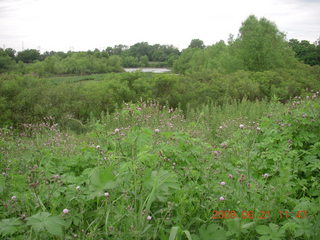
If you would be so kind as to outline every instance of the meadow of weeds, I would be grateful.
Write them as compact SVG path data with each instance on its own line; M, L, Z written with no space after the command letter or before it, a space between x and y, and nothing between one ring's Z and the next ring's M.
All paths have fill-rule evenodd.
M190 240L229 239L320 239L320 109L319 92L308 96L297 98L283 105L278 100L253 102L246 101L230 103L222 106L206 105L183 113L177 109L162 107L155 102L129 104L112 114L104 114L99 118L93 118L85 124L74 122L61 128L51 116L36 124L24 124L20 129L3 127L0 131L0 193L1 197L0 214L0 239L186 239Z

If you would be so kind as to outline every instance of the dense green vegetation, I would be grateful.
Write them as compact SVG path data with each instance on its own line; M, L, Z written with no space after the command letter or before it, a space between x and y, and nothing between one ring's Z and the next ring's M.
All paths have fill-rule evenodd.
M129 105L111 115L107 114L97 120L93 119L84 126L85 133L76 136L73 132L60 131L53 118L47 118L40 124L24 124L22 129L1 129L1 166L3 170L0 183L2 200L0 212L4 219L0 222L0 235L15 239L71 239L75 237L82 239L169 239L237 239L319 239L319 157L320 105L318 94L311 96L291 102L285 105L277 102L252 102L244 101L238 104L225 105L221 108L207 105L192 111L185 117L177 110L166 109L160 110L157 103L141 103L137 105ZM213 211L230 211L223 215L215 215ZM71 127L83 127L73 122Z
M228 74L216 74L212 76L192 74L188 76L171 74L129 73L124 73L67 77L59 77L44 79L31 76L11 75L13 74L3 75L0 79L0 109L2 113L0 119L1 126L17 126L22 123L32 123L41 122L44 117L52 116L61 124L71 117L85 123L92 117L99 118L102 112L112 112L121 107L125 101L135 103L140 101L157 100L160 104L175 108L179 107L186 113L188 108L195 108L201 104L210 103L219 105L236 100L247 99L253 101L265 99L269 100L276 95L283 103L294 96L303 94L310 89L319 89L319 72L311 73L311 67L305 66L306 68L302 70L297 69L259 72L239 71Z
M312 44L308 41L304 40L300 41L296 39L290 39L289 42L289 46L294 50L295 54L295 55L298 59L306 64L313 65L319 65L320 63L320 38L316 44Z
M74 52L47 52L43 54L31 49L16 53L13 49L0 49L0 238L7 239L183 239L193 240L262 239L320 239L320 82L319 45L293 39L288 42L275 25L266 19L250 16L242 24L237 38L230 37L228 43L222 41L206 47L201 39L193 39L188 48L181 52L172 46L138 43L130 47L119 45L102 51ZM155 74L139 72L125 73L122 68L140 66L172 66L172 73Z

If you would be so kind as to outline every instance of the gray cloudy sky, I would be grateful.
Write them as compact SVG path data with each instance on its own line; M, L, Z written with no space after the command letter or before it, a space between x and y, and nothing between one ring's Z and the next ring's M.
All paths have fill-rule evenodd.
M207 46L221 40L227 40L230 33L237 35L240 25L251 13L259 17L264 17L276 23L279 29L286 34L288 39L292 38L305 39L314 42L320 37L320 0L224 0L220 1L212 0L70 0L0 0L0 47L10 47L20 51L24 46L24 49L31 48L41 49L42 52L48 50L85 50L97 48L101 49L118 44L132 45L137 42L146 41L150 43L171 44L181 49L187 47L191 40L195 38L202 39Z

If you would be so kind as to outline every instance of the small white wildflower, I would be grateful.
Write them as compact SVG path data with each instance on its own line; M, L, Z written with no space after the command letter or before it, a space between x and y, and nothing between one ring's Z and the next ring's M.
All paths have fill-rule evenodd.
M104 195L107 199L110 195L109 192L105 192Z
M256 128L257 131L261 131L261 128L259 127Z
M16 196L12 196L11 199L11 200L16 201L17 197Z
M69 209L63 209L63 214L67 214L71 211Z
M268 175L270 174L267 173L263 174L263 176L264 178L268 178L270 176Z
M120 132L120 130L121 129L117 128L113 131L116 133Z
M161 131L159 129L155 129L154 131L155 133L159 133Z
M223 180L221 183L220 181L220 185L223 186L226 184Z
M242 125L241 123L239 126L240 129L243 129L244 127L243 123Z
M222 195L219 199L220 201L224 201L225 199Z
M77 185L76 190L80 190L80 186L78 186Z
M147 216L147 220L149 221L153 218L150 216L151 215Z

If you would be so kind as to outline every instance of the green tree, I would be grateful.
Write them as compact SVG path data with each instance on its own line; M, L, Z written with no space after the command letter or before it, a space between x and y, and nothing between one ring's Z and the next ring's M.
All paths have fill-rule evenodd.
M132 67L139 67L139 63L138 59L132 56L123 56L122 59L122 66L125 67L129 68Z
M205 48L204 42L202 40L198 39L193 39L189 45L188 48L198 48L202 49Z
M145 55L145 56L140 57L139 60L141 66L144 67L148 67L148 64L149 60L148 56Z
M255 71L261 71L279 68L292 68L296 62L294 56L292 49L288 45L285 39L285 35L279 31L276 25L265 18L257 19L255 16L251 15L243 22L239 32L239 36L233 47L238 47L240 56L248 70Z
M152 48L147 42L139 42L141 43L137 43L131 46L130 47L128 51L129 51L129 55L134 56L132 57L137 57L139 58L143 56L147 56L149 59L151 58Z
M4 50L7 55L13 59L15 59L16 51L14 49L10 48L7 48Z
M295 55L298 59L306 64L313 65L320 65L320 48L319 44L317 47L315 44L311 44L309 41L305 40L300 41L296 39L290 39L288 45L292 48L295 53Z
M105 50L108 55L109 56L116 55L120 56L125 55L125 54L128 50L128 46L121 44L117 45L116 44L113 48L111 47L107 47L106 50Z
M34 49L28 49L17 53L17 60L26 63L31 63L41 59L40 52L38 50Z
M186 73L186 71L192 67L190 62L193 58L194 55L199 51L201 51L201 49L197 48L188 48L184 50L181 55L173 64L173 68L175 72L180 73Z
M0 73L9 71L13 69L15 65L15 61L9 56L5 50L1 49L0 50Z

